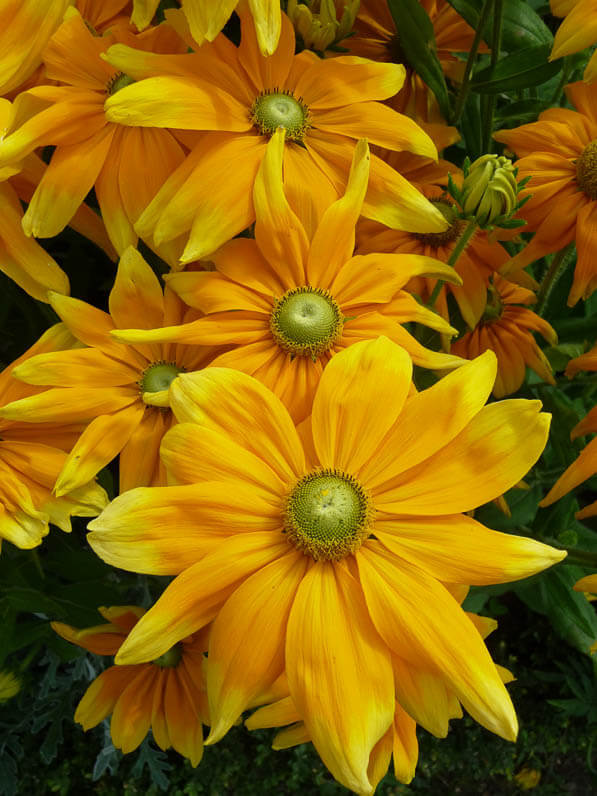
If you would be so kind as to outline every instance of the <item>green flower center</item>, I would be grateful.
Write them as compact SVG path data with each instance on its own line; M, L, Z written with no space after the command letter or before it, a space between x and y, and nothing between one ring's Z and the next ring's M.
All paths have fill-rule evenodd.
M368 536L373 512L369 498L357 480L341 471L333 469L315 470L299 480L289 495L286 506L284 531L294 546L316 560L339 560L356 551Z
M182 370L176 364L162 361L154 363L147 368L144 372L139 383L140 389L142 393L149 392L157 392L167 390L174 379Z
M118 72L109 81L106 88L108 94L112 95L123 88L135 82L135 80L124 72Z
M250 113L251 120L260 133L266 135L272 135L279 126L285 128L287 140L302 141L306 130L310 127L308 109L300 97L297 101L292 93L275 89L266 91L259 95L253 104Z
M309 356L314 359L332 347L337 340L341 337L344 319L339 306L327 291L305 286L288 290L281 298L276 300L270 319L270 327L273 336L279 346L293 356Z
M581 190L592 200L597 200L597 140L593 140L584 150L576 162L576 176L577 182Z
M162 655L152 661L156 665L160 666L162 668L175 668L180 662L182 655L182 649L181 644L176 644Z
M452 205L444 200L432 199L431 202L439 210L450 225L447 230L437 233L411 233L413 237L420 241L425 245L435 248L446 245L456 240L462 232L465 222L457 217L456 213Z

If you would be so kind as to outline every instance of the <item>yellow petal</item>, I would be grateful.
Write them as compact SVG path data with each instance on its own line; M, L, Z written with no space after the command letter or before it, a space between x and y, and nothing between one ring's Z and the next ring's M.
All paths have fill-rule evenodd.
M139 673L129 683L119 697L114 708L110 725L111 736L114 746L126 754L137 748L142 742L150 728L151 720L152 694L158 677L159 669L156 665L155 666L138 667Z
M589 442L576 459L565 471L550 490L544 499L540 502L539 506L546 506L550 505L575 488L597 472L597 437Z
M153 328L162 325L164 317L164 309L163 292L158 279L150 267L136 249L129 247L123 254L120 260L115 281L109 296L109 303L110 313L118 327L125 328Z
M127 686L132 682L139 671L138 667L126 666L112 666L102 673L91 683L78 705L74 717L75 721L82 725L83 729L86 731L96 726L112 713L114 706Z

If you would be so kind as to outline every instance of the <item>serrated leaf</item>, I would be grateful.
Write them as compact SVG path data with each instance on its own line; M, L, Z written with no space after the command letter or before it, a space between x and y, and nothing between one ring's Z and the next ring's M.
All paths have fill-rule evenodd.
M393 18L399 38L400 45L409 64L435 95L444 117L449 118L451 112L448 92L442 68L436 53L436 44L433 26L425 10L418 0L388 0L388 6Z
M539 85L549 80L557 74L562 68L562 59L552 62L547 61L551 48L545 44L518 51L502 59L493 67L488 67L476 73L470 85L472 91L484 94L492 94L512 91Z

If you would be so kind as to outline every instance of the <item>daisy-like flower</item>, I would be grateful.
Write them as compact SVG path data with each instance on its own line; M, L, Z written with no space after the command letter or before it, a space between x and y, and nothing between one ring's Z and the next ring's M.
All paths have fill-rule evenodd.
M443 121L437 102L429 89L408 63L401 42L401 35L396 26L386 0L361 0L360 8L354 27L354 35L344 40L342 46L348 48L352 53L379 61L403 64L407 71L405 83L401 90L391 101L393 107L408 114L420 122L430 124L433 130ZM464 62L454 57L453 53L468 53L476 33L446 0L419 0L433 25L437 49L436 53L445 75L457 81L462 78Z
M255 240L241 238L231 241L212 256L218 272L192 272L173 274L167 283L187 304L207 315L183 327L114 333L120 339L132 342L179 342L189 344L225 345L233 348L213 361L212 365L238 368L260 379L282 399L297 423L310 413L313 396L323 370L334 353L354 343L383 334L404 346L417 364L431 368L453 368L463 363L461 359L426 349L400 324L416 320L451 336L456 332L437 315L424 308L401 289L412 276L423 273L447 279L458 279L451 268L427 257L375 254L353 257L354 229L368 184L369 152L365 140L358 143L345 196L328 206L311 242L300 219L293 212L285 196L282 179L282 166L285 132L281 128L271 140L255 182L254 202L256 210Z
M554 60L580 51L594 45L597 41L597 3L593 0L550 0L551 12L556 16L564 18L556 33L550 59ZM594 81L597 76L597 54L593 53L585 69L584 80L588 82Z
M597 472L597 437L589 442L574 462L563 473L539 505L548 506L570 492ZM571 360L566 367L566 375L571 378L580 371L597 371L597 344L590 351ZM597 405L571 430L571 440L597 431ZM597 516L597 501L593 501L575 515L580 519Z
M169 174L184 160L184 149L171 132L120 126L107 120L104 110L105 99L132 81L100 57L115 40L161 52L181 52L185 45L172 28L164 24L135 37L119 25L103 36L94 36L77 10L68 9L65 21L53 36L43 54L47 78L58 81L59 85L38 86L20 94L14 102L12 118L5 137L0 143L0 165L12 165L40 146L55 145L55 150L49 165L32 197L23 219L24 232L35 237L50 237L59 233L69 222L89 191L94 187L109 236L119 254L138 241L132 226Z
M555 384L552 370L547 358L534 339L532 332L538 332L552 345L557 344L557 336L553 326L526 307L536 301L536 295L531 291L511 283L495 274L486 292L486 303L481 319L472 330L451 345L451 350L463 357L473 359L486 350L492 350L497 356L498 368L493 393L496 398L501 398L517 391L523 385L527 365L547 383Z
M86 732L111 715L110 732L114 746L125 754L133 751L139 746L151 728L154 740L161 749L166 750L171 747L189 760L194 768L199 764L203 753L203 736L202 725L207 719L207 704L203 672L204 652L207 648L206 632L184 638L151 662L133 666L112 666L100 674L90 685L76 709L75 719ZM109 623L80 630L60 622L52 622L51 627L64 639L95 654L115 656L128 634L146 611L136 606L99 607L99 612Z
M193 38L200 45L206 41L211 42L215 39L239 4L239 0L180 0ZM279 0L248 0L248 8L253 18L260 50L264 56L272 55L277 48L281 30L281 10ZM141 30L149 25L159 5L159 0L133 0L132 22Z
M0 419L0 545L4 539L23 549L30 549L39 545L48 533L50 522L66 532L71 532L71 516L95 517L109 502L105 491L93 481L93 476L82 479L76 487L65 490L61 497L55 497L52 493L53 486L67 459L67 452L71 449L81 430L75 419L67 418L61 422L46 424L36 427L18 420ZM41 394L39 388L31 387L13 378L15 368L26 364L31 358L68 349L76 342L62 323L52 327L27 351L0 374L0 404Z
M393 655L393 664L397 694L393 722L383 737L374 748L368 770L373 791L385 774L392 758L394 775L398 781L408 785L414 777L418 759L417 722L437 737L447 737L450 719L463 717L463 712L456 695L447 688L441 678L435 672L418 668L400 657ZM244 723L251 730L288 726L276 734L272 745L273 749L284 749L312 740L301 716L289 693L287 677L284 673L276 683L274 689L278 698L255 711ZM497 620L465 612L483 639L497 628ZM445 584L460 604L469 588ZM510 682L515 678L505 667L495 666L504 684ZM266 699L258 702L271 700L272 695L268 694Z
M213 355L210 349L201 346L153 345L126 345L115 340L109 333L119 327L142 326L146 328L183 322L187 312L178 297L169 290L164 294L157 278L138 252L131 248L122 256L109 300L110 315L80 300L53 293L49 296L50 304L80 344L85 346L29 358L14 370L14 376L29 384L40 385L50 388L19 400L12 400L0 409L0 417L26 424L37 424L41 434L46 423L78 422L88 424L56 474L55 494L63 495L90 479L120 453L120 491L136 486L164 483L164 472L159 462L158 451L162 436L174 421L168 406L167 388L179 372L200 369Z
M242 40L238 49L222 35L193 54L177 56L157 56L120 46L109 49L109 63L138 81L106 100L106 118L123 125L178 128L205 132L188 157L164 185L136 224L139 235L159 246L182 235L188 240L180 261L185 263L205 257L251 224L255 218L251 189L269 139L280 125L286 129L288 143L284 156L284 171L290 204L295 208L305 206L312 216L311 230L332 201L344 191L356 139L367 136L370 142L392 149L408 149L435 159L436 151L431 139L411 120L378 102L396 93L404 81L404 66L376 63L352 56L322 60L308 51L295 56L295 33L286 15L282 19L282 36L275 54L267 58L260 54L251 18L242 13ZM372 157L370 183L362 212L391 226L425 232L445 230L444 217L408 182L379 158ZM167 19L174 21L175 11Z
M220 739L242 712L286 670L290 695L322 760L337 779L356 793L372 793L368 770L373 751L394 721L397 682L392 655L401 656L416 668L433 671L478 722L509 739L516 737L516 717L507 692L477 630L443 583L484 584L520 579L553 563L566 555L534 540L491 531L464 514L509 489L536 461L547 440L549 420L536 401L507 401L483 407L495 379L496 359L490 352L461 367L424 392L412 393L412 362L406 351L382 336L375 341L362 341L337 354L324 370L315 398L311 419L297 430L280 400L255 378L228 368L208 368L197 374L182 374L170 387L171 405L180 423L167 434L160 449L173 486L133 490L118 497L90 527L89 541L96 553L110 564L135 571L178 575L135 627L117 655L117 663L128 664L153 660L183 638L213 621L208 651L207 684L212 728L208 743Z
M521 196L532 194L531 198L520 211L519 215L527 221L529 230L536 232L531 241L511 262L504 274L524 266L575 241L578 255L573 284L568 299L568 305L573 306L580 299L587 299L597 288L597 268L594 253L597 242L597 85L589 86L582 81L566 86L566 93L578 111L562 108L551 108L540 114L539 121L511 130L501 130L493 136L521 156L516 163L521 179L530 175L531 179Z

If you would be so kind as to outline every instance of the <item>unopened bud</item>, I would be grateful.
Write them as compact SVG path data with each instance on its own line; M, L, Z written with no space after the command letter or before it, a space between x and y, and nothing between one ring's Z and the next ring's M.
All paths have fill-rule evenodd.
M474 161L469 168L462 187L461 200L463 212L466 217L474 217L480 227L487 227L503 221L507 221L515 211L518 205L517 195L518 187L515 168L510 160L506 157L489 154L481 157Z
M351 32L360 4L360 0L335 0L304 0L300 2L296 0L288 0L286 12L296 31L302 38L305 48L322 52L329 47L336 44L346 37Z

